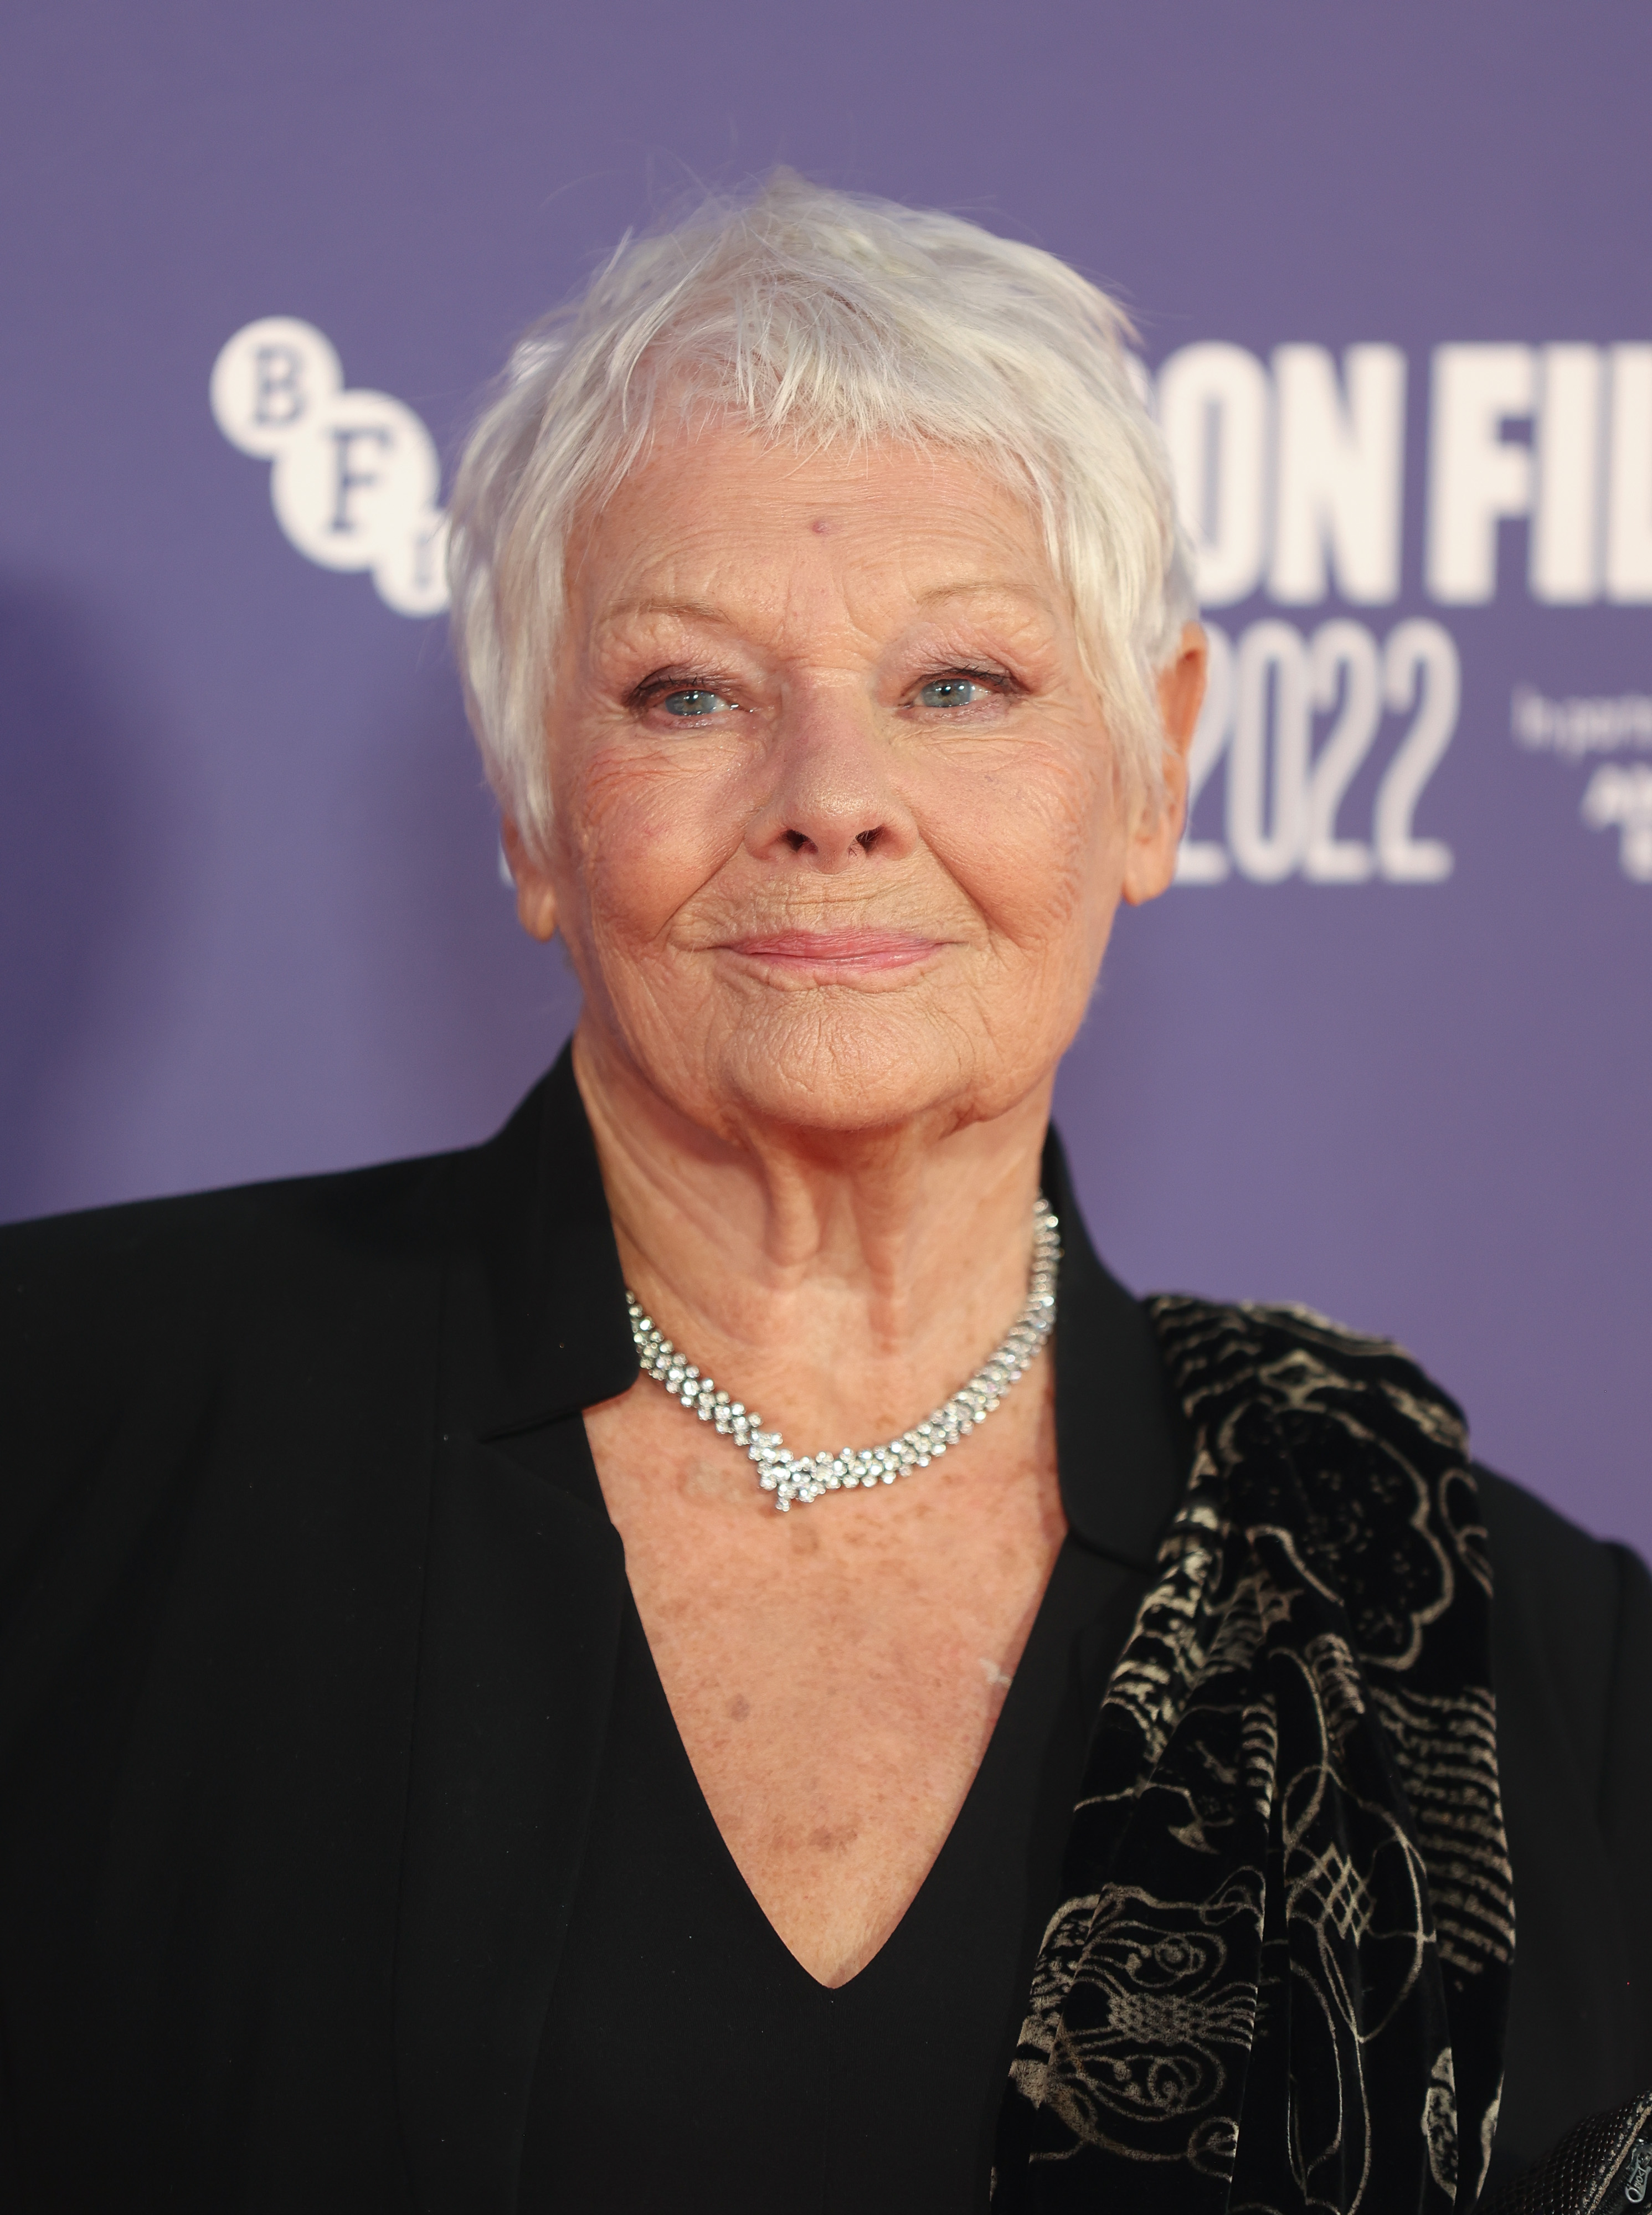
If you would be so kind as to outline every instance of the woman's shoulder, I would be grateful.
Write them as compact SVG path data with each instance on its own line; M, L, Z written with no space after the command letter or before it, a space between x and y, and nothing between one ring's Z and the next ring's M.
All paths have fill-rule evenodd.
M1309 1492L1385 1467L1396 1446L1436 1474L1450 1470L1459 1501L1471 1487L1478 1507L1468 1517L1459 1505L1452 1520L1481 1525L1497 1593L1497 1620L1564 1686L1569 1706L1600 1715L1624 1638L1643 1612L1652 1625L1652 1579L1637 1555L1620 1543L1594 1537L1536 1494L1472 1458L1466 1419L1456 1401L1396 1341L1354 1331L1304 1306L1219 1303L1181 1294L1160 1294L1144 1303L1155 1328L1169 1377L1196 1430L1253 1409L1293 1441L1370 1443L1372 1452L1299 1457L1297 1473Z
M174 1257L197 1266L205 1255L227 1255L311 1218L346 1217L371 1194L425 1169L425 1163L407 1162L143 1198L0 1224L0 1292L13 1298L64 1275L83 1278L87 1271L145 1267Z
M397 1256L416 1257L464 1235L468 1218L501 1200L495 1186L521 1189L547 1139L566 1136L552 1126L553 1089L561 1065L531 1090L501 1128L477 1144L337 1170L249 1182L0 1224L0 1302L13 1325L50 1312L65 1299L85 1325L102 1294L123 1300L137 1290L149 1305L179 1292L302 1271L372 1266Z
M14 1388L44 1383L39 1365L71 1357L83 1380L97 1359L193 1318L199 1327L225 1319L238 1286L268 1288L297 1279L311 1289L326 1276L415 1245L421 1219L451 1156L434 1157L124 1203L0 1225L0 1326L16 1359L8 1370Z
M1500 1677L1512 1686L1517 1678L1542 1683L1568 1733L1580 1770L1610 1797L1620 1788L1611 1776L1608 1742L1614 1729L1630 1727L1633 1718L1652 1718L1652 1578L1639 1555L1624 1543L1595 1537L1529 1489L1477 1463L1473 1468L1494 1574L1494 1633ZM1638 1767L1652 1766L1652 1722L1636 1725L1646 1745Z
M1508 1585L1528 1586L1530 1601L1562 1617L1588 1611L1613 1612L1624 1577L1636 1570L1647 1575L1638 1556L1623 1543L1595 1537L1534 1492L1477 1461L1472 1466L1494 1555Z
M1458 1402L1397 1341L1352 1329L1304 1305L1219 1302L1181 1293L1158 1293L1144 1300L1172 1379L1193 1397L1223 1391L1287 1411L1336 1405L1349 1394L1370 1393L1403 1414L1430 1434L1467 1447L1467 1422ZM1615 1543L1596 1538L1532 1492L1477 1460L1469 1463L1496 1546L1512 1573L1552 1584L1557 1604L1600 1596L1621 1574L1621 1558L1637 1559Z
M428 1362L438 1309L440 1195L451 1177L443 1157L426 1160L120 1205L0 1227L0 1581L34 1560L37 1541L68 1517L90 1529L103 1506L133 1501L152 1477L157 1487L215 1466L213 1439L260 1433L297 1439L338 1426L354 1380L404 1373L409 1357Z
M1291 1349L1359 1375L1403 1369L1428 1383L1432 1396L1445 1398L1399 1342L1382 1335L1354 1330L1300 1303L1222 1302L1184 1292L1165 1292L1148 1295L1144 1304L1168 1352L1173 1350L1185 1360L1244 1360L1247 1355L1274 1355Z
M1168 1379L1194 1430L1210 1431L1246 1417L1259 1417L1288 1441L1336 1439L1350 1451L1334 1457L1344 1476L1372 1455L1355 1450L1375 1440L1434 1471L1468 1463L1468 1427L1461 1408L1396 1341L1347 1328L1305 1305L1216 1302L1179 1293L1160 1293L1143 1303L1157 1335ZM1311 1484L1311 1466L1299 1472Z

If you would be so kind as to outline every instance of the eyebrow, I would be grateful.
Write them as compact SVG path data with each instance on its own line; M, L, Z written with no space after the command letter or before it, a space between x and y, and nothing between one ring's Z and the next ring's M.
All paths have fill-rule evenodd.
M650 616L703 622L723 628L737 620L729 612L712 604L691 598L647 596L621 604L600 617L600 628L606 628L632 617ZM1043 606L1037 594L1023 586L1005 580L955 580L929 587L918 595L917 605L926 608L953 598L971 597L1014 600L1035 610Z
M931 586L918 595L918 604L926 606L948 598L963 596L1012 598L1034 606L1041 604L1037 595L1023 586L1007 580L961 580Z
M709 603L691 599L665 598L648 597L628 602L609 611L599 619L605 627L629 617L640 616L660 616L698 620L724 626L731 620L727 612Z

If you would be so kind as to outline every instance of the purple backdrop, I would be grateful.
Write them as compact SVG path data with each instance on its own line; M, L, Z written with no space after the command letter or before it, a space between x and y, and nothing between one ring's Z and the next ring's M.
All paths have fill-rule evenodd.
M1652 18L1638 0L1578 9L1426 5L897 3L523 6L452 0L230 10L172 0L14 2L0 81L6 315L0 328L0 1212L21 1215L455 1144L491 1130L552 1054L574 1012L563 965L517 936L439 621L395 611L396 472L347 494L379 535L378 577L306 559L303 471L238 451L208 408L208 378L225 342L259 318L298 317L332 341L346 382L414 409L445 456L511 336L652 206L783 159L825 180L956 209L1049 247L1121 290L1138 311L1234 667L1231 718L1211 722L1188 881L1121 928L1096 1008L1061 1078L1060 1112L1103 1249L1134 1284L1304 1301L1406 1341L1470 1408L1481 1451L1592 1526L1652 1549L1646 1412L1652 1368L1652 313L1646 113Z

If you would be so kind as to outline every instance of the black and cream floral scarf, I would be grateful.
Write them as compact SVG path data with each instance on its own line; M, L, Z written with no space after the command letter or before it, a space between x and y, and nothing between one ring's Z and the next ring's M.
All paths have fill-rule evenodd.
M1299 1310L1227 1308L1166 1296L1149 1303L1167 1368L1198 1438L1193 1478L1098 1717L1063 1869L1062 1902L1043 1939L999 2132L994 2209L1085 2211L1096 2215L1436 2215L1474 2200L1495 2128L1513 1940L1511 1881L1498 1791L1489 1643L1489 1572L1460 1414L1392 1344L1354 1337Z

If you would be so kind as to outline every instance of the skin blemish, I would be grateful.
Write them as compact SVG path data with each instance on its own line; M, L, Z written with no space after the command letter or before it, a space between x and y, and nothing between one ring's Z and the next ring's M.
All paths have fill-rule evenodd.
M727 1711L728 1717L737 1722L742 1722L749 1717L751 1712L749 1701L742 1695L738 1695L729 1703Z
M815 535L822 537L828 535L832 527L829 520L825 518L817 518L812 523L810 527Z

